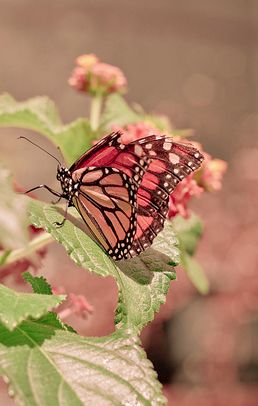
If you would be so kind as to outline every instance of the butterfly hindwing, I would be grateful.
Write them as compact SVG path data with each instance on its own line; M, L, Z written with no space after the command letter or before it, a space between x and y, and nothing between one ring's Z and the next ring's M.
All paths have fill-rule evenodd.
M132 245L137 226L137 191L132 179L116 168L91 167L86 169L79 169L73 172L72 176L74 181L79 182L78 192L73 199L73 203L81 215L91 232L98 242L108 253L113 259L117 260L129 257L129 250Z

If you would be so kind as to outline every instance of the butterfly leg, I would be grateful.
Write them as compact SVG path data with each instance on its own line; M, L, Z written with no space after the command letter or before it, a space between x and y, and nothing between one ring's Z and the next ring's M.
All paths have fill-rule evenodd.
M42 188L46 189L51 193L61 199L62 195L59 193L55 191L48 186L44 184L42 184L26 191L25 194L29 193L35 190Z
M70 204L70 201L67 201L65 211L64 217L62 221L60 222L56 222L52 223L57 227L55 228L59 228L62 227L67 219L68 208Z
M59 196L57 200L54 201L54 200L51 201L52 205L53 203L54 205L59 203L62 198L62 196Z

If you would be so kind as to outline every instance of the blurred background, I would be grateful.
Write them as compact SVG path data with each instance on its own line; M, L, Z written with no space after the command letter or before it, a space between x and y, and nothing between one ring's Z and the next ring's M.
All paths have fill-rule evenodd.
M195 139L203 144L205 151L228 162L229 166L221 193L204 195L191 206L205 220L205 232L198 251L198 259L202 263L211 285L210 294L204 297L198 294L182 271L178 270L178 280L172 284L166 304L154 321L142 334L143 344L159 375L170 405L186 406L221 406L230 404L248 406L258 405L258 277L257 268L258 146L257 142L258 124L258 3L254 0L140 0L121 1L117 0L43 0L0 0L0 44L1 48L0 89L21 100L38 95L47 95L56 103L64 123L89 113L89 100L68 86L67 81L77 56L84 53L95 53L102 61L121 67L129 82L128 102L138 102L148 111L168 115L176 128L193 128L196 135ZM53 285L58 284L85 296L94 310L86 320L75 318L69 321L81 333L87 335L104 335L113 331L113 313L116 303L116 287L113 280L96 277L76 268L59 246L52 244L40 271ZM18 183L26 189L40 183L55 185L56 167L52 160L26 143L17 140L21 130L0 129L1 157L11 169ZM0 404L11 405L5 386L1 382ZM55 148L42 137L35 135L35 140L55 154ZM37 194L50 201L49 195Z

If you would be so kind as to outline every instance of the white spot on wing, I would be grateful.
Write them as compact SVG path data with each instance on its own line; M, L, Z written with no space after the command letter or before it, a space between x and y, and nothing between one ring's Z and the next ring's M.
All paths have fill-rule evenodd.
M164 142L163 146L164 150L169 151L170 151L171 147L172 147L172 143L166 142Z
M139 145L135 145L135 146L134 150L136 155L141 156L142 156L143 152L143 150L141 146Z
M169 159L172 164L176 164L179 163L180 159L179 156L173 153L170 153L169 155Z

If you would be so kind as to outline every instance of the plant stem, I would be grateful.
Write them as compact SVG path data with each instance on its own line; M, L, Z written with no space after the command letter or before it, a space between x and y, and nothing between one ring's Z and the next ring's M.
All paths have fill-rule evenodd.
M7 265L15 262L34 253L35 251L44 246L52 242L53 240L52 236L49 234L44 232L37 237L30 241L28 245L24 248L17 249L12 251L9 255L7 255L6 259L2 265Z
M92 99L90 113L90 122L92 130L95 131L98 129L100 122L100 118L103 100L103 96L99 94L97 95L95 95Z

